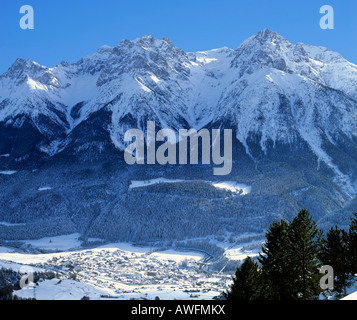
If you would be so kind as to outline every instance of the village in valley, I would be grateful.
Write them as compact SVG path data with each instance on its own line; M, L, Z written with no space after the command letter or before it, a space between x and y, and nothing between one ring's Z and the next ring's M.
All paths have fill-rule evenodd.
M143 300L164 299L220 299L224 291L228 289L232 281L232 272L211 271L206 256L202 253L145 247L137 247L126 244L114 244L88 249L50 253L35 254L10 252L3 249L0 253L0 267L19 269L24 265L30 266L36 270L46 273L50 272L55 275L52 279L40 280L30 289L25 287L13 293L20 297L29 298L44 295L47 299L58 298L59 287L63 299L119 299L123 300L136 299Z

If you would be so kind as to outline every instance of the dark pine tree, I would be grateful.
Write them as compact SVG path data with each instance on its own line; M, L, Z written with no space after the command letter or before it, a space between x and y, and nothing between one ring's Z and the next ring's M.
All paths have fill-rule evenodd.
M331 228L326 235L326 239L319 255L321 262L325 265L329 265L333 268L334 272L334 289L333 291L337 293L336 297L340 298L346 294L347 287L351 284L351 280L349 260L348 234L345 230L339 229L336 225L335 228Z
M315 223L307 210L302 209L289 225L288 235L289 237L289 249L291 273L295 276L292 285L293 291L292 291L294 299L311 300L318 299L318 297L321 292L320 284L321 274L319 274L319 262L317 258L320 245L319 240L320 242L319 232L316 223Z
M261 292L261 273L259 269L257 264L248 256L244 261L242 265L238 267L233 278L233 283L229 289L224 295L227 300L259 300Z
M286 221L282 220L281 222L273 222L270 226L268 231L266 234L266 241L262 249L262 254L258 257L262 267L262 275L265 287L264 289L268 299L277 300L283 300L292 299L291 291L292 277L290 262L289 248L288 225Z

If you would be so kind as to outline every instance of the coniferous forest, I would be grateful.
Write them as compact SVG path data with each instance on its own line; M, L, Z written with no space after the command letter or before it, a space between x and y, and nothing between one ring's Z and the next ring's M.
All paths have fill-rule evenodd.
M266 233L266 239L258 258L247 257L237 269L233 278L233 283L229 289L224 295L227 300L306 300L329 299L340 299L347 295L347 289L354 284L354 276L357 272L357 213L353 213L350 219L349 230L339 229L337 225L324 233L319 229L308 211L303 208L291 222L283 220L273 222ZM325 266L332 267L327 273Z

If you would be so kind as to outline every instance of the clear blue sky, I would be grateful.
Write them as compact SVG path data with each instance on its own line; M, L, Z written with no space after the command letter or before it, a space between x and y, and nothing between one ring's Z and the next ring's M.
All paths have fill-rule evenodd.
M0 74L7 70L16 58L32 59L41 64L51 67L63 60L73 62L86 55L91 53L104 44L114 46L124 39L132 40L145 34L150 34L158 38L169 37L175 45L186 51L206 50L226 46L234 49L245 39L263 29L268 28L279 33L293 43L299 42L325 46L340 53L350 61L357 63L357 0L195 0L103 0L99 1L89 0L0 0ZM22 30L19 26L20 15L19 8L26 3L34 8L35 18L35 30ZM327 4L333 6L335 13L335 30L322 30L319 26L319 21L322 16L319 12L320 7Z

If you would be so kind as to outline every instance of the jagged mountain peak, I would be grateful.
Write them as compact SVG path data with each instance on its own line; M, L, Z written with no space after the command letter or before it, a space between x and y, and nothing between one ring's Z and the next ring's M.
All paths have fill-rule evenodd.
M108 45L103 45L97 49L97 52L105 52L110 51L114 48Z
M26 93L34 93L38 91L36 89L42 90L43 88L50 89L59 88L60 84L58 80L50 68L39 64L31 59L23 60L25 59L16 59L12 66L2 75L0 75L0 99L6 97L10 98L11 96L15 99L20 99L21 101L26 98Z
M259 31L257 34L250 37L244 41L243 41L241 45L238 46L237 51L249 48L262 49L268 49L275 50L281 49L285 48L280 45L288 46L292 45L291 44L288 40L278 33L270 30L271 29L266 29Z
M31 76L39 73L40 72L45 72L49 69L44 66L42 66L36 62L30 59L26 59L17 58L7 71L2 75L0 75L0 78L8 78L20 80L24 80L27 76Z
M161 39L156 38L149 34L145 34L145 35L134 40L132 42L140 45L145 48L154 47L159 47L163 45L163 44L167 44L172 47L173 46L172 42L168 37L164 37Z
M260 31L255 35L255 39L263 41L270 41L274 40L285 41L287 40L282 36L276 32L273 31L267 28Z
M251 74L254 70L266 67L277 69L285 72L289 72L289 65L294 64L296 61L294 49L294 45L292 44L286 39L277 33L268 29L264 29L246 40L235 50L236 58L232 61L232 65L241 69L240 74L242 75L247 72ZM305 55L302 51L297 55L299 60Z

